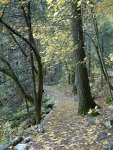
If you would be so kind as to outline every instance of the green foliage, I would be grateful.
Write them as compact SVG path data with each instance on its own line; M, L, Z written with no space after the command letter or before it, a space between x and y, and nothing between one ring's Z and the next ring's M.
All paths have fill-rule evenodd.
M46 101L47 103L49 99L47 95L45 93L43 96L42 103L42 107L44 103L45 105Z
M110 104L112 102L111 97L107 97L105 101L107 103L105 104Z
M94 117L98 116L100 114L99 111L98 107L97 105L94 109L90 109L88 113L89 116Z
M29 106L30 114L28 115L26 110L26 106L25 102L21 104L20 105L16 110L17 111L13 112L11 111L12 107L10 108L9 106L11 102L8 103L8 104L0 109L0 113L2 117L4 122L7 120L9 120L4 124L5 123L1 124L0 125L0 138L1 136L0 141L1 143L8 142L9 145L9 139L7 139L7 137L9 134L10 133L18 135L22 134L24 131L24 129L28 127L28 125L24 123L24 124L23 126L23 122L26 122L26 120L31 118L31 122L33 126L34 125L36 124L36 115L35 115L33 106L29 104ZM42 110L44 110L44 113L45 115L42 116L45 116L46 114L46 113L49 100L48 96L45 94L43 95L42 106ZM15 107L17 106L14 103ZM18 128L18 131L15 129ZM55 103L50 102L53 104Z
M5 123L0 125L0 132L1 130L0 135L0 143L5 143L10 144L11 142L10 136L14 131L11 127L11 123L9 121L5 122Z
M1 118L5 119L5 120L10 118L12 113L11 108L10 108L6 106L7 107L2 107L0 110L0 112Z

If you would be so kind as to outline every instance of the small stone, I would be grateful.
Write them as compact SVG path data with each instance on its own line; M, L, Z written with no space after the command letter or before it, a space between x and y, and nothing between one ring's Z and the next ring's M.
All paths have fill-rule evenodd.
M72 97L73 101L77 101L77 95L73 95Z
M38 128L38 125L35 125L34 128L34 130Z
M27 144L20 144L16 145L16 150L27 150L28 148Z
M110 120L106 120L104 123L105 127L107 128L111 126L111 121Z
M109 133L107 135L109 136L113 134Z
M88 127L88 126L96 124L96 118L92 118L92 119L87 120L87 122L85 122L85 126Z

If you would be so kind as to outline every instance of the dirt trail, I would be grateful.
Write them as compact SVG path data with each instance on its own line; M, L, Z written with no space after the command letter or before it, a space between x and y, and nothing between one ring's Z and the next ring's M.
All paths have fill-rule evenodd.
M54 99L56 102L67 101L73 101L73 99L71 95L71 91L66 92L62 91L55 86L46 86L45 88L48 95L49 95L50 99ZM66 93L67 93L67 94L66 95Z
M77 115L77 105L78 103L74 101L73 100L71 96L66 96L66 94L60 90L55 87L51 87L47 86L49 87L45 87L48 94L50 98L55 100L57 104L55 108L48 114L43 123L43 126L46 132L42 133L37 132L37 134L34 139L33 143L30 147L29 150L106 150L108 146L110 138L111 139L112 139L111 134L107 135L109 131L104 128L102 124L98 123L99 124L93 123L93 122L91 117L86 116L82 117ZM97 117L97 120L101 121L103 114L101 117L101 115ZM109 111L105 109L101 111L104 113Z
M76 104L73 100L71 96L66 96L64 92L60 91L57 87L53 87L47 86L46 85L45 90L49 96L49 98L55 100L56 104L56 106L46 118L44 122L45 133L41 134L42 133L38 133L35 139L34 144L35 145L31 145L30 150L66 150L67 149L71 150L71 147L69 149L69 146L71 146L71 142L72 133L71 133L73 129L72 124L72 120L69 120L73 117L71 116L76 116ZM74 146L73 144L72 146ZM73 150L73 147L72 149Z

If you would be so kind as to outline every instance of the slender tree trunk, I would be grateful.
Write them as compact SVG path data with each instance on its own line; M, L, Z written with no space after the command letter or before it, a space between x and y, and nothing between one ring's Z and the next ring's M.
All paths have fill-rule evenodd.
M91 109L94 108L96 106L95 102L94 102L92 97L91 94L89 83L87 70L85 60L84 62L85 56L83 33L83 30L81 14L81 8L78 8L77 6L78 0L75 2L74 2L71 4L72 8L72 16L73 16L72 20L72 24L73 40L74 45L75 49L75 55L76 71L76 78L77 94L79 102L78 113L81 114L86 114L91 107Z
M34 102L35 106L36 118L36 122L38 125L41 121L41 104L43 92L43 72L42 65L41 58L42 57L38 58L38 94L37 96L36 90L36 86L35 71L34 60L33 55L32 48L30 48L30 52L31 64L32 71L33 87ZM30 3L29 1L27 8L28 9L28 13L26 15L26 13L23 7L22 6L23 13L26 23L26 24L28 28L29 42L34 44L36 46L33 36L32 32L31 21L31 12Z
M36 83L35 74L34 61L32 49L30 47L30 55L31 65L32 73L33 87L33 91L34 101L35 107L36 119L36 123L40 123L41 119L38 119L40 114L39 114L37 110L38 104L35 103L38 101L38 100L36 92ZM26 21L28 28L29 41L33 43L34 41L32 35L31 19L31 12L30 8L31 10L30 5L30 1L28 4L28 13L27 18L28 16L28 21Z
M87 33L85 33L91 40L93 43L95 47L96 52L99 59L101 70L106 81L107 83L107 77L105 69L104 70L105 67L102 62L101 53L100 55L101 50L99 50L100 46L98 48L98 42L96 45L96 43L91 36ZM111 83L109 81L109 86L113 92L113 87ZM99 53L99 51L100 51L100 52ZM109 77L108 76L108 78L109 78Z
M9 31L17 36L22 40L28 44L28 45L32 50L36 58L36 60L38 64L38 81L39 79L38 86L38 92L37 101L35 103L36 113L37 111L38 117L36 119L38 124L39 122L40 124L41 118L41 104L43 93L43 71L41 58L36 45L33 37L33 35L31 32L33 43L31 40L31 42L20 34L20 33L12 28L12 27L2 20L2 16L0 19L0 23L4 25ZM26 16L26 11L23 9L24 12L22 13L25 14L25 20L29 22L29 20ZM30 2L31 1L27 2L30 3Z
M88 42L88 75L90 78L91 74L91 50L90 39Z
M71 82L71 74L69 70L68 72L68 83L70 86Z
M104 76L107 82L109 89L109 93L112 101L113 101L112 88L113 88L111 84L110 83L109 78L105 64L102 54L102 46L101 48L100 43L99 38L100 40L99 35L97 21L96 17L95 17L92 9L91 8L91 13L94 27L97 41L97 52L100 60L102 71L104 74Z
M103 40L103 36L102 36L101 49L101 53L103 58L104 48L104 47L103 43L104 45ZM104 83L103 82L103 73L101 69L101 86L102 88Z

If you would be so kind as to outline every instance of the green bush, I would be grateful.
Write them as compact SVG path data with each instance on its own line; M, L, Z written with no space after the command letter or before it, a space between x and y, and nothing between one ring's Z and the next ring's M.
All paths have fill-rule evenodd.
M88 113L90 115L88 116L94 117L98 116L100 113L99 114L99 109L97 105L94 109L90 109Z
M110 104L112 100L111 99L110 97L107 97L105 102L107 103L105 104Z

